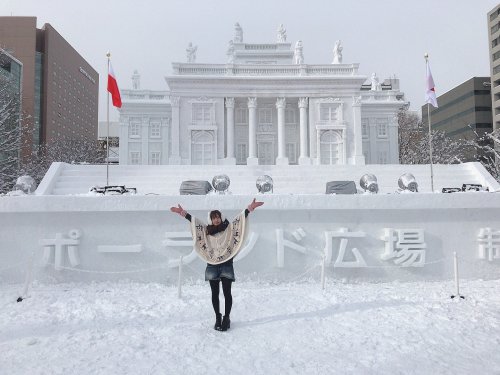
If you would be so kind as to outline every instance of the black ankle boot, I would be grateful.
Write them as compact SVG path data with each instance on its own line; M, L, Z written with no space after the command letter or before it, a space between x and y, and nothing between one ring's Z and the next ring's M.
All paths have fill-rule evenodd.
M221 327L221 331L227 331L230 327L230 320L229 316L224 316L222 322Z
M215 330L219 330L220 332L221 328L221 322L222 316L219 312L217 315L216 313L216 321L214 327Z

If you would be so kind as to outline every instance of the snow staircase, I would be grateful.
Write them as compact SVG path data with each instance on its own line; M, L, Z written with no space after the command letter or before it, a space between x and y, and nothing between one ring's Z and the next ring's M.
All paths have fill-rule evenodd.
M109 184L137 188L138 194L178 195L181 182L185 180L206 180L211 183L214 176L221 174L227 174L231 181L229 191L234 195L251 195L256 193L256 179L263 175L270 175L274 182L274 194L324 194L327 181L352 180L360 190L359 181L363 174L372 173L378 178L379 193L392 193L398 189L398 178L405 173L413 173L418 183L420 192L431 192L430 165L372 165L293 165L287 166L265 165L254 166L232 165L162 165L158 166L146 165L109 165ZM106 165L77 165L62 163L53 163L37 190L36 195L74 195L87 194L92 186L104 186L106 182ZM473 183L488 186L490 190L499 190L500 186L487 172L480 163L466 163L451 165L434 165L434 189L439 192L444 187L461 187L463 183Z

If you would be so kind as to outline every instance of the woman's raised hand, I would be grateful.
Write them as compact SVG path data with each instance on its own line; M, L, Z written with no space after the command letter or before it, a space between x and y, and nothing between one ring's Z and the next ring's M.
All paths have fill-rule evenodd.
M252 202L247 207L250 212L252 212L256 208L261 206L265 203L264 202L258 201L254 198Z
M185 217L186 216L186 212L179 203L178 206L179 207L172 207L171 206L170 211L180 214L180 215Z

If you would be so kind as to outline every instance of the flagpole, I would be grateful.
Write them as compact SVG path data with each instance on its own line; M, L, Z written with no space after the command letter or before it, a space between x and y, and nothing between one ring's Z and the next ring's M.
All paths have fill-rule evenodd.
M107 90L107 125L106 146L106 150L107 154L106 159L106 186L109 186L109 90ZM106 55L107 57L107 77L109 77L110 57L110 52L108 51Z
M430 165L431 175L431 191L434 192L433 171L433 153L432 142L431 121L430 105L431 104L427 103L428 123L429 146ZM425 53L424 57L426 61L426 68L427 70L428 60L428 55L429 54Z
M431 104L427 103L428 121L429 142L429 152L430 160L431 180L431 191L434 192L433 173L433 152L432 141L431 122L430 105Z

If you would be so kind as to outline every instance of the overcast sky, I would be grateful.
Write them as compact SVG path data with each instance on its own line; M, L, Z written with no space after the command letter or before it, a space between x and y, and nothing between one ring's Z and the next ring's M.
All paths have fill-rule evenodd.
M197 63L225 63L227 43L233 36L235 22L239 22L244 31L244 43L275 43L277 26L283 23L287 31L287 40L293 44L299 39L303 41L305 64L329 64L332 60L332 49L337 38L343 41L343 63L360 63L360 74L368 76L375 71L381 80L395 74L400 79L401 89L411 103L411 109L419 109L424 100L425 82L425 52L429 53L437 94L441 94L474 76L489 76L487 12L497 5L500 0L355 0L346 1L328 0L149 0L140 2L135 0L88 0L83 2L68 0L0 0L0 15L37 16L38 28L49 22L100 74L100 97L99 119L106 119L106 51L111 50L114 69L120 88L131 88L131 75L136 68L141 75L141 89L168 89L163 76L171 74L171 62L186 62L186 48L189 42L198 46ZM118 119L115 111L110 118Z

